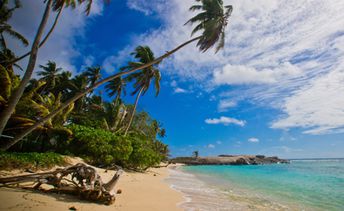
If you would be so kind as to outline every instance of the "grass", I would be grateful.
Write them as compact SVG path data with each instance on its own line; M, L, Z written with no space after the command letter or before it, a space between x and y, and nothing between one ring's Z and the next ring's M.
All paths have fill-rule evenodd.
M62 155L50 152L46 153L39 153L35 152L27 153L5 152L0 152L0 170L23 169L28 169L26 168L35 169L44 169L53 167L55 165L63 165L67 163Z

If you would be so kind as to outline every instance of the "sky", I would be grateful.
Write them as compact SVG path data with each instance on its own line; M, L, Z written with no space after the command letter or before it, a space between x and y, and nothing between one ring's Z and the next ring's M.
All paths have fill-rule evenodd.
M226 30L226 43L224 49L215 54L214 48L202 54L193 42L158 65L162 75L160 95L154 96L155 91L152 87L140 100L138 109L147 111L153 117L161 122L167 131L167 137L162 140L169 145L172 156L188 156L198 149L200 156L224 154L256 154L275 155L286 158L344 157L344 12L344 1L332 0L225 0L225 5L233 5L233 12ZM39 52L37 65L44 64L49 60L55 61L59 66L76 74L82 72L86 66L102 65L104 77L115 73L131 59L130 54L138 45L149 45L157 57L190 39L193 26L183 24L195 14L187 9L196 2L192 0L112 0L110 4L105 4L99 0L93 3L91 14L86 17L82 8L64 10L60 21L48 42ZM14 14L11 23L16 30L32 40L43 12L44 6L43 1L33 0L25 0L22 7ZM29 49L12 40L9 45L19 55ZM134 103L134 97L129 95L124 98L127 103ZM107 95L101 86L97 91ZM52 24L52 16L47 24ZM28 61L22 61L23 67Z

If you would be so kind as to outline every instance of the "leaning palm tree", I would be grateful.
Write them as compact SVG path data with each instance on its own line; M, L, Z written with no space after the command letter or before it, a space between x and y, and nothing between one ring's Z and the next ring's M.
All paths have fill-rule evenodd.
M195 27L194 32L199 31L203 33L199 36L191 39L183 43L172 50L157 58L153 61L127 71L120 72L95 83L94 85L77 94L65 102L62 106L45 117L29 128L25 130L9 142L3 147L0 149L6 150L19 141L28 134L36 128L42 125L51 118L64 109L70 104L74 102L99 86L110 81L114 79L143 69L159 63L163 60L189 44L194 42L198 40L198 46L201 51L207 50L212 46L218 43L220 39L220 45L217 46L217 50L221 49L225 45L221 44L221 43L223 39L225 26L227 25L227 20L230 16L232 11L232 6L223 6L223 0L195 0L203 4L199 5L193 6L190 9L191 11L200 10L208 16L203 15L203 17L196 16L192 18L192 21L187 22L194 23L198 22L199 24ZM219 8L217 13L213 13L212 7L206 6L211 4L217 5L213 7ZM212 29L217 29L217 34L210 33ZM217 27L209 27L213 24L213 25ZM0 133L1 131L1 123L0 125Z
M87 67L85 72L84 73L84 74L87 78L88 83L92 86L101 78L101 68L100 66L96 66L94 67Z
M122 77L118 77L108 82L105 86L106 91L107 91L109 96L111 97L116 96L115 101L114 99L114 104L118 104L117 103L121 97L122 93L124 95L126 95L126 91L125 88L126 82Z
M199 31L202 31L202 35L198 41L197 45L203 53L216 44L216 52L224 47L225 37L225 28L228 22L228 19L231 14L233 9L232 5L223 6L223 0L197 0L195 1L203 3L199 5L194 5L190 7L190 11L194 11L201 10L201 12L186 22L185 24L191 24L198 23L198 24L191 33L192 35Z
M161 76L160 72L157 68L155 64L151 66L147 67L138 72L133 73L127 77L127 81L134 81L134 90L131 95L136 95L135 103L130 117L129 122L125 130L124 135L127 134L130 127L135 114L138 102L140 97L146 93L149 88L153 79L155 81L156 97L159 93L160 89L160 82ZM135 62L128 62L128 65L122 68L122 70L131 69L138 67L151 62L155 60L154 54L148 46L138 46L132 54L139 61Z
M41 45L41 39L50 14L51 10L55 11L59 11L56 19L51 30L48 32L47 36L43 40L44 43L48 37L51 33L56 24L58 17L59 17L63 7L70 7L75 8L77 4L81 4L86 2L86 14L90 13L91 6L92 4L92 0L46 0L45 2L46 6L40 23L33 41L30 53L26 54L30 56L24 75L18 87L12 94L5 109L1 111L0 116L0 135L2 134L5 127L16 106L23 94L26 86L29 82L33 73L37 58L39 48ZM18 0L15 2L19 2Z
M46 81L46 83L44 87L44 92L50 92L51 89L55 88L56 84L60 82L60 73L62 70L62 68L57 67L56 63L51 61L47 61L49 62L45 65L47 66L42 65L38 66L43 70L36 73L41 77L40 80ZM43 94L43 91L42 92Z

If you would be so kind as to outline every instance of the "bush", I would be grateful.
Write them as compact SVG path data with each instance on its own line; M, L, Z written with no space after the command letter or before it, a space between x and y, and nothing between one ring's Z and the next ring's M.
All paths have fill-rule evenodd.
M131 139L133 150L126 165L131 168L142 170L146 170L149 167L159 164L163 158L163 156L153 149L153 143L151 143L151 140L147 140L145 137L139 136L131 135Z
M100 165L109 165L115 163L122 164L127 161L133 149L131 143L129 139L125 137L116 135L108 131L100 129L96 129L84 126L74 124L67 127L72 130L73 134L73 138L70 143L71 152L74 154L82 157L93 164Z
M0 152L0 169L2 170L6 169L9 170L15 168L22 168L20 169L30 168L37 169L54 167L52 166L57 165L62 165L66 164L65 160L64 160L63 156L62 156L58 154L49 152L47 153L39 153L35 152L29 153L4 152Z

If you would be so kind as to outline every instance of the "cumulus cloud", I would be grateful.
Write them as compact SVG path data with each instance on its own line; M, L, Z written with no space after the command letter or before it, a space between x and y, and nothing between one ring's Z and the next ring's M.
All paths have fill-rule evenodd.
M259 139L254 137L252 137L248 139L248 142L255 143L259 143Z
M214 119L209 118L205 120L205 123L210 124L222 124L226 126L231 125L229 124L233 124L238 125L243 127L244 125L245 127L246 122L243 120L239 120L234 118L222 116L219 118L212 118Z
M229 85L250 84L266 84L275 83L279 81L280 79L288 77L295 76L301 73L301 72L298 68L294 66L289 63L285 63L276 68L272 69L265 68L261 70L258 70L253 67L246 66L242 65L236 65L226 64L223 68L215 70L213 75L214 79L214 83L218 85L225 84Z
M336 84L341 77L341 73L339 69L343 70L344 40L344 34L342 30L344 26L344 1L332 1L328 2L320 0L309 1L291 0L272 0L260 1L238 0L225 0L225 4L231 4L235 7L226 31L226 41L225 48L216 55L212 50L205 53L200 53L194 44L187 46L162 63L166 70L164 73L187 80L195 82L199 86L223 87L231 86L230 90L222 93L223 97L232 99L237 102L241 100L249 100L259 105L270 106L283 111L284 115L272 123L272 128L283 128L300 127L305 128L306 133L316 134L338 132L342 131L344 124L340 119L344 119L344 114L338 107L343 107L340 99L344 99L343 92L333 90L340 87ZM163 26L159 28L137 36L130 45L143 44L149 44L157 55L162 54L189 39L192 26L183 24L195 14L187 11L194 1L171 0L164 3L152 4L147 0L129 0L128 5L132 8L141 11L145 14L154 14L162 20ZM312 105L308 108L301 108L311 102L319 102L320 106ZM323 86L325 79L329 85ZM320 86L322 94L317 94Z

